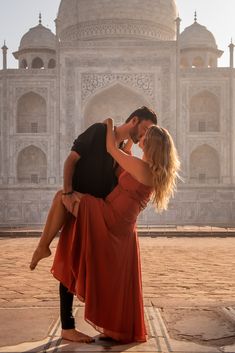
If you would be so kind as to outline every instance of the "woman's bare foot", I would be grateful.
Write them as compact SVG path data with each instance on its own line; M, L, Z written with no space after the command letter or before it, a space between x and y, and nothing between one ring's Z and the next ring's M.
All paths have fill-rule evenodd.
M50 251L49 247L46 247L38 246L34 252L32 257L30 265L30 269L33 270L35 269L39 261L44 258L49 257L51 255L51 251Z
M61 337L66 340L69 340L75 342L86 343L90 343L95 341L94 338L93 338L78 331L74 329L70 329L66 330L62 330L61 333Z

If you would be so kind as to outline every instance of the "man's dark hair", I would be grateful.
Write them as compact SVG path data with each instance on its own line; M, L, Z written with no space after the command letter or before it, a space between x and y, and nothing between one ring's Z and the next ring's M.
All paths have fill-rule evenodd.
M152 121L153 124L157 124L157 117L156 113L147 107L146 106L142 106L136 110L129 116L125 122L128 123L132 118L136 116L139 120L139 122L146 120L148 120Z

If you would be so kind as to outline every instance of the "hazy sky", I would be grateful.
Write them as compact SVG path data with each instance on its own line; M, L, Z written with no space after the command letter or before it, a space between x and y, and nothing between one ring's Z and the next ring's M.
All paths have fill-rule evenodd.
M54 21L59 6L60 0L0 0L0 45L1 47L5 38L9 49L8 54L8 67L17 67L17 62L13 57L11 53L17 50L22 36L31 28L38 24L38 15L41 10L42 14L42 22L44 26L48 26L53 31L55 30ZM198 22L208 28L214 35L219 49L224 50L225 52L219 62L219 66L228 66L229 61L228 48L231 38L235 38L235 0L177 0L179 14L182 20L181 26L181 30L193 23L194 11L197 10Z

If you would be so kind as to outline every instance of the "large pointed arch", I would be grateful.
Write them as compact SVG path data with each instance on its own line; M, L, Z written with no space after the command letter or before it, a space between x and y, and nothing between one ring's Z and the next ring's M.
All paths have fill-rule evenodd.
M190 159L190 183L211 184L215 184L219 183L220 179L220 162L218 152L212 147L207 144L203 144L195 149L191 154Z
M131 113L139 107L145 105L150 106L149 102L140 94L129 88L119 83L115 83L115 84L95 94L88 102L86 106L84 111L84 115L85 127L87 127L93 123L101 121L108 117L112 117L117 125L125 121Z

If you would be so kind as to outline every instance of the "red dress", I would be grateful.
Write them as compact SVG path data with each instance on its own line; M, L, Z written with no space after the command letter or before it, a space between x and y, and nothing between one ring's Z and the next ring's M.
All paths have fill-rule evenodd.
M71 216L61 232L52 269L52 274L57 279L81 300L85 302L85 320L95 327L99 331L114 339L125 343L137 341L142 342L146 341L146 330L144 320L144 314L142 292L141 270L138 239L136 231L136 219L142 208L146 206L151 194L152 188L139 182L126 172L122 172L119 178L119 183L111 193L104 199L96 198L87 194L82 197L80 204L77 218Z

